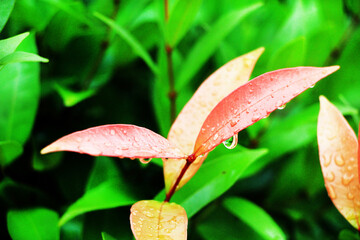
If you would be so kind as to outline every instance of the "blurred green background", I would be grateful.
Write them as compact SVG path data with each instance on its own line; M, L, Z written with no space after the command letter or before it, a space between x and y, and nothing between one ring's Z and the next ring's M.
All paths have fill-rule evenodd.
M72 153L57 153L41 156L40 149L55 140L71 132L103 124L124 123L146 127L166 137L171 124L169 93L171 89L168 78L165 42L171 46L176 96L176 114L180 111L202 81L218 68L231 59L263 46L267 49L256 65L252 78L271 70L288 67L340 65L341 69L287 104L285 109L276 111L267 118L239 133L239 146L230 151L220 144L209 156L199 172L173 199L187 210L189 216L188 239L360 239L356 232L338 212L327 196L319 163L316 136L316 122L319 109L318 96L325 95L342 111L356 132L358 132L360 101L360 0L265 0L261 1L229 0L187 0L169 1L169 23L164 25L164 0L1 0L0 5L0 115L0 239L132 239L129 221L130 204L143 199L153 199L164 187L162 169L158 161L144 165L136 161L83 155Z

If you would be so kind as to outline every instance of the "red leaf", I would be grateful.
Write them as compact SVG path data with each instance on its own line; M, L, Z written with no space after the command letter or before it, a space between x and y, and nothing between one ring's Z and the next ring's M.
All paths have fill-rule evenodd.
M339 110L324 97L320 97L320 110L317 129L320 161L326 188L329 196L336 207L339 211L355 228L360 229L360 192L358 168L358 144L356 136L353 130L339 111Z
M259 120L267 116L273 111L280 107L305 90L313 86L316 82L337 70L338 66L321 68L311 67L302 67L283 69L263 74L241 86L226 97L214 108L205 121L197 138L195 145L194 152L197 157L210 151L222 142L247 127Z
M166 239L179 240L187 240L187 225L188 221L187 216L185 210L181 206L174 203L163 202L159 202L154 200L145 200L135 203L131 208L131 214L130 216L131 228L136 240Z
M46 147L40 152L43 154L59 151L69 151L83 153L95 156L126 157L129 158L186 158L186 155L182 153L179 149L175 147L166 139L148 129L132 125L115 124L113 125L105 125L91 128L73 133L63 137Z
M195 141L200 131L202 125L206 118L214 107L225 97L240 86L249 80L251 74L257 60L264 50L264 48L260 48L243 55L230 61L214 72L204 81L184 107L176 119L171 128L168 135L168 140L175 144L186 154L191 154L194 148ZM164 173L166 193L170 190L180 173L186 161L175 159L168 159L164 161ZM206 155L196 159L191 165L179 183L178 188L182 187L199 169L206 157Z

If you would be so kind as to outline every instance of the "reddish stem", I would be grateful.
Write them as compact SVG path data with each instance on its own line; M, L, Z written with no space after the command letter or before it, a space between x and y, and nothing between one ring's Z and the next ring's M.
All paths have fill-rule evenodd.
M176 189L180 182L183 177L190 166L195 160L196 158L194 154L190 155L189 155L184 166L181 171L175 182L175 184L171 187L170 191L166 194L165 202L169 202L174 193L175 193Z

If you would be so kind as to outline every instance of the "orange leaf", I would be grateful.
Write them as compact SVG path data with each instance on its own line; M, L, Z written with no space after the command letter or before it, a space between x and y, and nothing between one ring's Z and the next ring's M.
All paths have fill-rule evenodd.
M186 156L177 148L172 145L167 139L145 128L132 125L115 124L113 125L105 125L91 128L73 133L63 137L46 147L40 152L43 154L59 151L69 151L83 153L95 156L127 157L130 158L186 158Z
M249 53L239 57L227 63L216 71L204 81L183 109L172 126L169 133L168 138L171 142L177 145L181 150L187 154L191 154L194 148L195 141L203 123L208 115L218 102L234 90L249 80L252 71L257 60L264 50L264 48L260 48ZM179 160L169 159L164 161L164 172L166 191L167 193L175 182L182 168L185 164L185 160ZM179 184L178 188L184 185L197 171L206 157L198 157L196 161L189 168Z
M346 120L335 106L328 101L325 97L320 96L320 111L318 119L318 125L317 130L319 150L320 162L325 183L328 194L334 204L339 211L355 228L360 229L360 191L358 169L358 142L355 134L353 130L349 125Z
M312 86L321 79L337 70L338 66L319 68L313 67L302 67L283 69L263 74L241 86L226 97L214 108L205 121L197 138L194 152L196 157L210 151L218 145L243 129L251 125L257 121L267 116L273 111L285 104L293 98Z
M145 200L135 203L131 208L131 214L130 216L131 228L136 240L187 240L187 225L188 219L185 210L181 206L174 203L162 202L151 200Z

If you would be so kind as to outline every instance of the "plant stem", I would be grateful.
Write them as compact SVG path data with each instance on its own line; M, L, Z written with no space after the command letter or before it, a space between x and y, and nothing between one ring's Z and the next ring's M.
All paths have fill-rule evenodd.
M183 177L190 166L195 160L196 158L194 154L190 155L189 155L184 166L181 171L174 184L171 188L169 192L166 195L165 202L169 202L174 193L175 193L176 189L180 182Z
M84 81L83 86L84 89L88 89L90 85L92 80L95 76L100 67L100 66L105 55L107 48L108 50L111 34L112 32L110 27L108 27L107 30L106 34L104 38L101 42L100 45L100 49L98 55L97 55L93 65L90 70L86 76ZM115 19L119 9L120 1L121 0L114 0L114 9L111 16L111 19Z
M176 115L176 101L177 93L175 90L173 66L172 55L173 49L166 41L166 36L165 38L165 47L167 63L167 68L169 84L169 90L168 95L170 102L170 119L171 123L174 122ZM166 23L168 22L169 16L169 7L168 0L164 0L165 21L165 32L166 30Z

